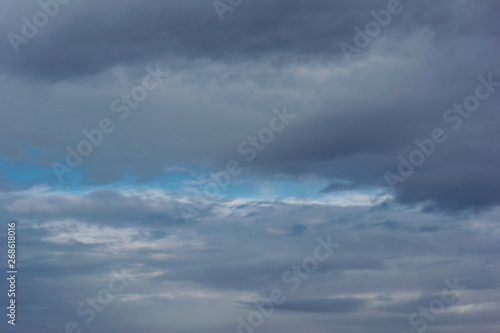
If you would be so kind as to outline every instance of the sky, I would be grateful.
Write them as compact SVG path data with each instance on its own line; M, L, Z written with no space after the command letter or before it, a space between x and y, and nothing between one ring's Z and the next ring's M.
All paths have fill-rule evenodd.
M500 90L500 5L499 1L361 0L215 0L163 1L1 0L0 5L0 201L2 269L7 272L8 222L16 222L16 322L8 324L7 308L0 323L1 332L214 333L328 332L345 333L497 333L500 326L500 153L498 149ZM9 281L2 278L0 303L9 306Z

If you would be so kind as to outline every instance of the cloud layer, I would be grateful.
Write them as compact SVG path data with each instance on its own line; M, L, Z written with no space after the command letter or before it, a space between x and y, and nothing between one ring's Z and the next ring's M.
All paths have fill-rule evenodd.
M255 330L266 332L411 332L424 326L419 309L435 305L447 283L456 279L468 288L435 319L425 321L429 332L498 332L499 229L498 224L500 154L498 150L500 89L498 1L316 1L288 0L234 1L221 20L213 1L83 1L29 0L0 3L0 218L19 222L19 332L62 332L67 322L75 321L84 332L234 332L257 311L256 302L269 302L275 289L283 290L288 301L274 306L274 314ZM293 291L282 276L313 255L319 238L329 236L342 246L312 272L298 276L301 287ZM88 299L102 294L111 291L113 299L101 312L88 306ZM121 271L129 283L117 293L114 274Z

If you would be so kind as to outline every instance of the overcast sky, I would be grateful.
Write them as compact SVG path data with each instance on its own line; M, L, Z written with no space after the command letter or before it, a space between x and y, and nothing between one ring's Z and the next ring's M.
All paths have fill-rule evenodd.
M7 221L18 222L18 316L15 328L1 320L2 332L74 332L145 333L362 332L497 333L500 325L500 153L498 143L500 139L500 1L443 1L209 0L163 1L1 0L0 5L0 201L2 260L6 261ZM443 304L443 290L457 283L464 288L436 314L431 304ZM282 290L287 301L272 303L272 290ZM6 280L0 283L3 305L8 304ZM103 305L102 290L112 290L112 300ZM274 306L272 315L257 307L255 302ZM303 265L312 257L317 264L308 273ZM327 259L317 261L318 245ZM324 242L337 244L332 254ZM86 302L96 296L95 309ZM427 318L418 312L430 308ZM112 277L121 271L122 281Z

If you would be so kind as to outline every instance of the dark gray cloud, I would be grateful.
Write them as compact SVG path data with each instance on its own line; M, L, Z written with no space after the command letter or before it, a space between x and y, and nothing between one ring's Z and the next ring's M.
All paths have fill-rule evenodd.
M82 139L81 130L94 128L103 117L118 119L110 110L111 102L139 82L146 73L145 66L158 63L173 75L124 122L116 120L117 129L80 167L87 182L107 183L125 174L134 174L149 179L175 164L206 163L215 170L223 168L229 159L240 158L235 147L267 124L272 107L283 105L299 117L264 150L244 171L266 179L278 173L293 176L315 174L330 180L331 184L324 192L371 187L387 187L383 173L397 171L399 154L406 157L416 148L414 141L428 138L435 127L443 127L449 137L404 183L398 183L394 195L399 203L409 204L428 203L427 209L451 211L488 208L497 204L500 196L493 183L497 177L498 155L495 146L498 94L494 93L455 133L442 118L445 111L475 91L479 74L499 81L496 36L497 21L492 16L499 6L494 2L452 4L446 1L404 4L404 9L363 52L348 63L338 47L342 41L353 43L355 28L371 20L370 11L386 8L386 2L327 2L279 1L246 3L236 8L222 24L209 2L182 3L170 1L160 3L127 1L117 8L115 4L104 2L98 5L76 2L66 5L17 56L7 46L2 50L7 111L4 120L12 125L1 136L18 144L2 144L2 152L9 161L21 160L31 167L47 167L46 183L57 180L49 168L53 161L64 161L66 145L74 146ZM15 31L21 22L17 17L39 8L34 3L21 8L9 7L14 12L1 24L4 31ZM42 150L43 154L35 157L28 154L27 149ZM20 90L29 98L19 98Z
M262 332L410 332L409 316L434 300L446 286L445 279L467 286L461 298L429 325L429 333L498 332L499 220L499 123L500 83L498 1L400 1L403 8L369 44L347 59L340 46L343 42L355 45L356 27L363 29L373 14L387 8L388 1L245 0L220 21L211 1L70 1L15 54L8 39L9 32L20 33L24 16L30 20L40 8L38 0L0 3L0 219L19 221L19 332L61 332L66 322L76 320L86 332L235 332L240 318L248 319L258 300L269 300L271 291L279 287L288 298L258 330ZM65 163L67 146L74 149L86 137L81 131L95 129L103 118L109 118L116 128L60 183L51 166L54 161ZM128 286L87 325L76 312L77 306L107 286L115 271L124 269L130 278ZM408 159L420 141L430 138L435 128L442 128L447 138L403 181L390 188L384 178L386 171L398 174L399 156ZM328 236L341 246L294 290L282 275L313 255L319 240ZM250 161L237 147L271 126L272 118L285 109L295 117ZM200 197L189 195L189 188L201 189L213 172L223 171L232 159L239 161L243 171L219 196ZM153 67L170 74L122 119L125 96L140 84ZM480 76L495 83L480 88L484 98L475 112L450 115L446 111L477 92ZM197 201L204 204L191 219L185 220L179 207L197 207ZM0 230L0 245L5 245L5 229ZM117 98L123 111L112 107ZM8 283L3 279L0 288L5 291ZM0 331L10 332L3 321Z
M97 4L74 1L61 7L59 11L29 44L20 46L27 51L16 56L11 51L6 39L1 40L4 45L3 62L8 68L47 79L61 79L94 74L119 64L135 64L147 61L154 61L171 56L189 59L206 58L214 60L237 61L277 55L285 56L276 63L305 59L310 60L319 57L334 58L340 54L339 44L343 41L352 41L355 34L353 26L363 27L371 19L370 10L378 11L387 8L387 1L338 1L334 3L326 1L308 2L300 0L287 1L281 0L247 2L232 12L225 13L227 18L222 25L211 2L198 0L187 3L172 1L165 2L126 0L118 6L109 0ZM494 37L498 23L493 13L498 9L498 4L492 0L480 4L464 3L455 5L447 1L409 3L401 0L401 6L405 9L400 17L396 16L383 33L400 37L422 27L426 27L436 32L436 38L441 41L450 37L476 35ZM27 1L25 6L4 5L12 13L3 20L2 30L19 33L22 25L20 17L25 16L29 18L40 9L36 1ZM480 17L483 22L479 25L473 20Z
M291 229L291 235L298 236L296 235L300 235L306 232L307 230L307 226L303 224L294 224Z
M364 302L363 300L352 298L339 298L337 299L324 299L302 300L287 301L283 305L279 305L275 307L277 310L288 311L292 311L306 313L346 313L358 311L363 306ZM249 307L253 307L253 304L243 303Z
M188 60L203 58L219 61L238 62L250 59L278 56L276 64L302 58L310 60L318 55L333 57L338 56L340 41L353 34L353 24L361 24L369 17L367 13L359 10L360 5L345 1L333 3L325 1L310 3L298 0L290 1L274 1L246 3L233 13L227 13L225 23L221 24L211 2L198 0L189 2L167 1L162 2L129 0L121 3L118 7L108 0L97 4L74 2L62 7L60 11L30 44L21 46L22 52L15 56L6 40L1 40L5 47L2 58L9 69L50 80L57 80L94 74L119 64L135 64L147 61L158 61L167 57L181 57ZM6 31L19 32L22 22L16 16L29 16L40 9L33 0L29 6L15 10L15 14L3 21L2 28ZM385 8L385 0L370 3L376 8ZM316 20L314 25L308 24L313 16Z
M408 327L408 316L435 299L446 286L444 279L452 281L457 277L459 284L467 287L460 299L432 324L434 329L445 332L456 324L455 314L464 313L469 317L468 324L490 333L488 323L497 323L489 314L498 307L498 301L492 292L497 289L498 263L498 211L483 214L480 220L473 216L458 219L408 211L373 211L368 207L336 207L327 205L287 204L269 201L236 203L244 211L227 218L223 207L232 204L227 202L216 203L217 208L195 224L148 224L118 223L122 214L107 201L130 202L134 197L118 191L102 191L81 195L56 193L62 203L72 201L72 205L44 206L55 193L45 192L19 193L17 198L2 198L2 213L24 207L18 202L31 202L30 211L17 210L23 275L20 285L24 291L20 300L25 320L21 325L28 330L36 324L45 327L48 332L60 330L67 320L76 320L86 328L101 329L126 314L129 319L127 329L145 327L152 332L161 331L161 326L197 327L236 330L238 316L245 318L255 309L253 302L269 298L270 292L277 287L288 297L285 303L278 305L272 321L262 327L265 332L290 324L287 312L302 318L298 327L320 332L322 324L328 327L349 327L352 332L365 331L358 316L375 318L380 331L396 326L402 330ZM87 326L75 312L76 305L105 287L113 271L125 267L131 276L130 285ZM325 238L328 234L341 245L332 256L294 290L282 278L283 273L313 254L319 237ZM110 208L103 222L87 218L78 207L85 203L89 216L104 202ZM200 316L195 323L182 320L188 310L210 311L210 318L218 318L219 324L210 324L208 317ZM246 223L248 213L254 212L258 217L269 213L272 206L271 222ZM166 192L156 194L166 208L165 214L176 215L175 208L166 204L171 199ZM289 230L300 221L309 228L306 233L290 238ZM430 233L419 232L423 227L440 226L441 230ZM149 206L147 201L136 200L136 211ZM388 222L409 227L391 228L380 227ZM329 322L331 316L345 315L335 323ZM51 208L54 215L45 216L42 211ZM109 331L122 331L119 325ZM478 318L488 318L484 324ZM145 325L144 316L149 320Z

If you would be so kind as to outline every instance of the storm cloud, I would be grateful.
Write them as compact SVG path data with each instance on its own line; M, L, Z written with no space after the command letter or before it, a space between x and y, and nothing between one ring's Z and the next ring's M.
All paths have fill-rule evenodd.
M19 332L61 332L68 321L75 321L84 332L235 332L240 318L248 322L258 301L269 301L272 289L282 289L287 299L254 331L271 332L409 332L424 324L412 325L408 317L434 301L449 281L456 279L468 289L432 323L432 332L497 332L498 312L500 169L500 141L499 1L362 0L137 1L26 0L0 3L0 215L3 221L17 221L19 228ZM281 276L313 255L318 238L329 236L341 247L291 290ZM78 305L108 286L117 270L126 275L129 283L89 324L76 311ZM0 243L4 245L6 228L2 229Z

